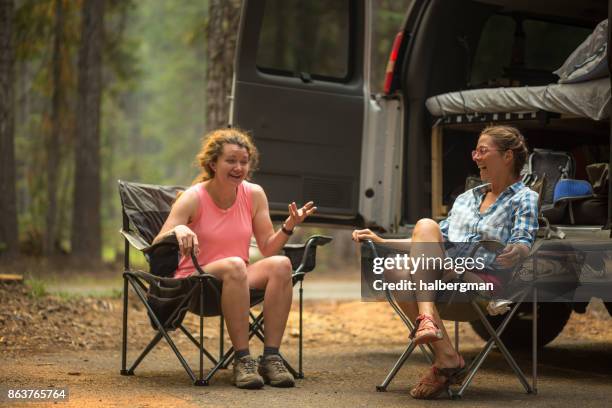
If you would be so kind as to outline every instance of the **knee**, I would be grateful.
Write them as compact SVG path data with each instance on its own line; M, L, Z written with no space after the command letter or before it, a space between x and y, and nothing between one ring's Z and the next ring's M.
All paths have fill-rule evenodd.
M288 257L284 256L274 256L270 258L271 265L270 272L273 278L284 281L291 281L292 270L292 266L291 262Z
M224 275L223 280L242 281L246 281L247 277L247 271L246 264L242 258L236 257L231 257L225 259L226 266Z
M421 218L416 224L413 231L413 236L418 235L436 235L436 236L440 234L440 228L437 222L431 219L427 218Z

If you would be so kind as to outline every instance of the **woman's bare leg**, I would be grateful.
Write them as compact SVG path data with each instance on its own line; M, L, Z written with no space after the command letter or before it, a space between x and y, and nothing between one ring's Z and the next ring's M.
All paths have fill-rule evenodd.
M401 293L393 293L398 305L411 321L415 322L419 314L426 313L432 315L434 319L442 331L443 337L441 340L433 343L431 345L436 355L436 366L441 367L453 367L457 365L457 355L437 311L434 302L417 302L417 298L413 292L402 291ZM402 250L409 253L413 248L419 251L420 256L423 249L429 249L437 247L432 243L442 242L442 237L437 224L431 220L424 219L417 223L413 237L417 236L416 246L414 242L406 243ZM432 281L438 278L433 274L427 274L435 276L427 276L425 271L418 272L414 275L405 269L396 269L383 272L386 281L395 283L405 280L410 280L418 285L419 278L428 281ZM440 247L439 253L433 254L429 254L429 256L444 256L443 252ZM428 244L421 244L425 242Z
M432 282L437 279L441 279L441 271L420 268L413 275L413 280L417 285L417 306L420 314L427 314L431 315L442 332L442 340L430 343L435 353L434 365L438 367L455 367L458 363L458 354L454 349L451 341L437 310L432 293L418 291L419 281L428 282ZM438 257L444 258L444 251L441 245L435 245L444 241L440 231L439 225L434 221L430 219L421 219L416 225L412 235L411 256L416 257L422 256L435 258Z
M264 302L264 330L265 338L264 345L278 348L281 343L291 305L293 292L292 280L291 275L292 269L290 260L284 256L272 256L261 260L247 267L247 277L249 286L254 288L265 289Z
M221 298L221 303L224 317L232 344L235 350L241 350L248 349L249 345L248 330L249 323L248 314L250 305L249 292L249 288L247 278L247 267L244 261L238 257L231 257L212 262L204 267L204 271L220 279L223 283L223 288Z

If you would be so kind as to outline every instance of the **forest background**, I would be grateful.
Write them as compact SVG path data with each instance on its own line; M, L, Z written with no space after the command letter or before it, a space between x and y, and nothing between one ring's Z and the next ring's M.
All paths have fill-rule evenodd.
M33 258L80 264L113 263L122 257L123 245L118 233L121 223L121 212L117 189L117 179L156 184L189 185L199 170L191 162L202 137L207 131L227 124L234 52L241 4L239 0L0 0L0 259L16 261ZM374 19L371 92L381 91L385 67L394 36L400 29L409 0L380 0L372 2Z

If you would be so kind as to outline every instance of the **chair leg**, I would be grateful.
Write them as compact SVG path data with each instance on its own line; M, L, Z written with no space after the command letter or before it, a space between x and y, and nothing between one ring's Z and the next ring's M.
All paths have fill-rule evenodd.
M385 392L387 388L390 383L394 378L404 364L405 362L415 349L416 345L411 341L407 348L405 350L396 362L384 380L380 385L376 386L376 390L379 392Z
M219 318L220 322L219 331L219 359L220 361L223 356L224 352L224 318L222 313Z
M495 335L490 337L484 347L474 360L473 360L468 369L468 374L461 387L454 395L454 397L460 398L471 383L476 373L496 343L496 339L498 340L517 311L524 297L524 294L510 310L505 318L496 330L492 331ZM481 313L481 319L488 324L488 321L477 304L472 303L473 307L479 312Z
M297 378L304 379L303 366L303 292L302 281L300 281L299 288L299 327L298 350L298 372Z
M216 373L219 369L227 368L232 359L234 354L234 350L232 345L228 350L219 360L219 362L211 369L205 378L204 381L209 381Z
M148 303L147 304L146 298L140 287L129 278L132 285L137 295L140 299L148 311L150 316L158 330L167 342L177 357L177 358L185 370L194 384L197 380L195 375L182 355L172 340L163 326L160 322Z
M513 370L519 379L519 380L524 387L527 393L532 393L532 388L524 374L500 338L501 332L499 335L493 328L482 311L478 306L474 304L481 320L483 324L493 339L499 349L504 356L506 360Z
M455 394L457 397L461 397L473 379L476 373L492 349L494 344L491 338L485 346L478 355L474 359L470 365L468 369L468 374L461 387Z
M532 322L532 392L537 395L537 345L538 321L537 298L537 289L534 285L533 293L532 308L532 315L533 313Z
M153 338L134 362L131 367L127 371L128 375L133 375L136 368L146 356L158 343L162 338L162 334L158 332Z
M204 386L209 385L208 381L204 381L203 367L204 363L204 353L206 352L207 357L212 357L205 349L203 343L204 338L203 333L203 328L204 322L203 318L204 312L204 285L200 280L199 287L200 285L199 302L199 348L199 377L194 383L194 385ZM181 328L185 331L183 326L181 324Z
M120 375L130 375L126 369L127 349L127 336L128 304L128 290L129 290L127 278L124 275L123 296L123 311L122 334L122 349L121 366Z
M384 392L389 384L399 371L405 362L417 346L411 341L405 351L404 351L390 371L381 385L376 386L377 391ZM409 333L413 331L414 325L403 312L400 307L396 304L391 295L387 292L387 299L390 304L397 314L407 327ZM433 364L434 358L434 352L431 344L420 344L418 346L421 351L430 364Z
M178 327L192 343L199 349L200 347L200 342L196 339L193 336L182 324ZM209 352L204 347L203 349L203 354L210 360L212 364L217 364L218 360Z
M455 329L454 331L455 349L458 354L459 354L459 322L457 321L455 321L454 328Z
M257 336L263 341L264 334L263 319L263 312L260 313L257 317L251 312L249 312L250 319L252 320L250 328L249 328L251 332L255 331L255 332L260 335Z

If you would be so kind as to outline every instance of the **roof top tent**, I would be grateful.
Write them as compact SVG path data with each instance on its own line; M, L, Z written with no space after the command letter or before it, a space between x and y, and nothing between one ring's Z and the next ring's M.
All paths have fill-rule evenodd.
M255 174L255 181L263 186L268 195L272 217L279 220L287 216L287 203L314 201L318 208L314 222L354 224L359 222L358 210L361 152L364 123L364 98L365 0L345 0L325 1L271 0L261 1L245 0L243 4L235 64L231 120L232 125L248 131L252 134L261 153L260 168Z
M532 25L530 29L542 22L560 26L574 27L589 32L602 20L608 17L608 0L578 1L542 1L534 2L510 0L455 1L431 0L425 2L419 13L416 30L404 29L404 43L399 50L407 50L407 54L399 56L389 93L399 92L404 98L404 117L406 141L405 182L407 189L404 195L403 211L403 221L408 224L413 223L420 218L431 215L432 159L431 129L437 118L430 115L425 106L425 101L430 97L450 92L478 88L512 86L512 84L485 84L481 87L474 83L474 71L495 66L496 61L484 63L478 61L479 41L485 38L490 40L496 37L485 33L488 21L493 16L517 21L517 27L528 23ZM518 28L514 30L514 39L491 45L499 49L506 47L512 52L512 61L504 69L505 76L522 75L522 84L544 85L556 81L532 75L543 73L536 70L520 70L521 66L512 66L517 48L517 39L525 41L525 32ZM584 119L582 123L593 128L591 132L601 134L602 129L609 148L612 132L608 121L596 122ZM570 50L560 50L557 45L553 51L566 57L578 43L572 45L563 38ZM608 206L608 228L612 217L612 201ZM559 64L548 71L548 75L563 62L562 58ZM502 27L496 26L494 30L498 33ZM541 121L540 128L544 128L546 123ZM489 123L482 122L481 128ZM531 45L535 42L532 34ZM525 124L519 121L519 127ZM611 161L609 156L604 161Z

